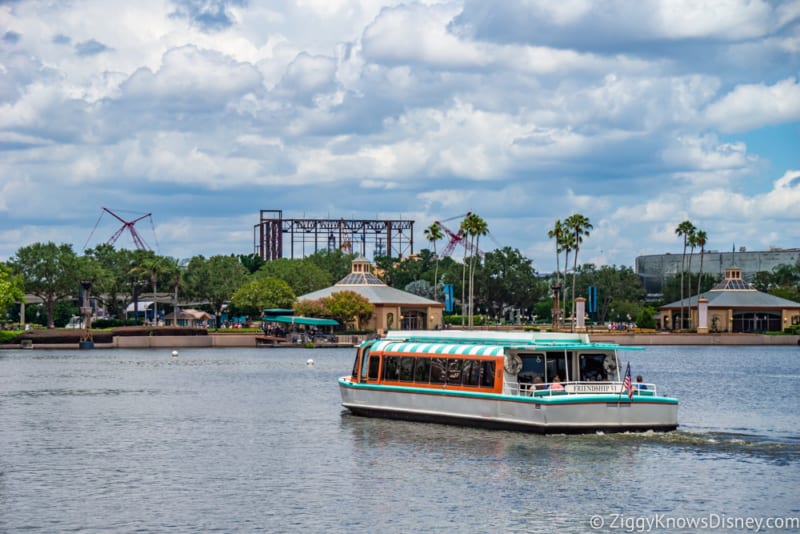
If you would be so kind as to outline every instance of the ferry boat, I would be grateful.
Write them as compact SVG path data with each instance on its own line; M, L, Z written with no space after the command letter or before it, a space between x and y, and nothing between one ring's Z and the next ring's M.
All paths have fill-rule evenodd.
M351 375L339 378L343 406L355 415L442 423L541 433L573 433L643 431L670 431L677 428L678 399L661 395L654 383L631 383L629 372L621 371L617 351L640 349L590 341L586 333L518 332L513 333L442 330L438 331L391 331L383 339L366 341L358 347Z

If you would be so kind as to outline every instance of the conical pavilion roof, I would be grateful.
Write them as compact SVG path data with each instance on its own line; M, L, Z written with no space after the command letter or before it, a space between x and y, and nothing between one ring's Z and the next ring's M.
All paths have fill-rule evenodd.
M756 309L772 308L777 309L796 308L800 309L800 303L759 291L741 277L741 270L735 267L726 268L725 279L708 291L700 294L685 298L682 303L680 300L662 306L661 309L679 309L683 307L697 307L699 298L707 299L709 308L741 308Z

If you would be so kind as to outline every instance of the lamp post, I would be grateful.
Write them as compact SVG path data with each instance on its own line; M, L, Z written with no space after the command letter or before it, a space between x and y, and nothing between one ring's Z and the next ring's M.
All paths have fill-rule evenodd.
M89 301L89 296L92 285L91 280L81 280L80 285L82 289L82 303L80 308L83 324L83 328L79 344L79 349L90 349L94 347L91 331L91 326L92 308Z

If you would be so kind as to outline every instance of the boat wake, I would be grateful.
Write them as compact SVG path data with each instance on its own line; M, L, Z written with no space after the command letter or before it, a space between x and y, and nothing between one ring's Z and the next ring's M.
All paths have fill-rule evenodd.
M753 433L707 430L680 429L675 431L662 433L658 432L628 433L607 435L612 439L645 445L658 445L682 448L700 453L714 453L753 456L788 464L800 462L800 435L762 435Z

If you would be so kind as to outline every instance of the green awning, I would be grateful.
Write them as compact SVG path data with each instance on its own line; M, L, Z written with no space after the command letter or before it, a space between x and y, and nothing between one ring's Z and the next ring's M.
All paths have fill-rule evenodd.
M293 315L294 311L293 309L277 308L268 308L263 310L263 314L272 316L281 315Z
M276 316L264 317L264 321L273 322L291 324L311 326L335 326L339 325L338 321L332 319L300 317L280 315Z

